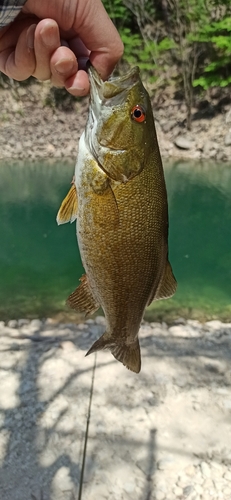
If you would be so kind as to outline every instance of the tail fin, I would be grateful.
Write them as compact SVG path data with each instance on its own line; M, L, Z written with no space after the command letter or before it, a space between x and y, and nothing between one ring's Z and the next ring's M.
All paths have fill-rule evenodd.
M99 350L105 349L109 349L114 357L130 370L136 373L139 373L141 368L141 359L139 341L137 338L132 344L120 343L122 344L116 343L119 341L111 337L106 331L92 346L87 353L86 356L90 354Z

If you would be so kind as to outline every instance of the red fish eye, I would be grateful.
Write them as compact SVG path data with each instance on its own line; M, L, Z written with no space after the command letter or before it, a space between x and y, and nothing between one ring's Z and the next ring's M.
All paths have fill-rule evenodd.
M131 111L131 118L140 123L145 121L146 117L146 115L145 111L142 106L138 105L137 105L133 107Z

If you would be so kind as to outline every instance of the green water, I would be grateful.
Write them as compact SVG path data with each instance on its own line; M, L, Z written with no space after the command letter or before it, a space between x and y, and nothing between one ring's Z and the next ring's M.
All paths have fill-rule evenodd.
M69 188L74 168L74 161L70 162L55 160L23 163L6 161L0 162L0 319L27 317L41 317L55 315L60 312L73 319L73 314L65 305L65 300L77 285L83 271L76 243L75 224L57 227L55 217L61 201ZM178 283L178 290L173 299L157 302L148 309L146 317L154 319L164 318L169 319L180 315L197 318L214 317L230 319L231 313L231 165L225 164L178 162L164 165L168 192L170 221L170 258Z

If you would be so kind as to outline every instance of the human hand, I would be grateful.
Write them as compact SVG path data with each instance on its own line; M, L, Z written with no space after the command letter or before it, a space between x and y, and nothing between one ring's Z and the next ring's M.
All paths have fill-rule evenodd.
M40 80L50 79L55 86L64 86L72 95L79 96L86 95L89 91L89 81L86 71L86 61L89 59L103 79L107 78L122 54L123 46L118 33L112 22L109 18L100 0L51 0L27 0L20 15L11 24L0 31L0 71L17 80L24 80L31 75Z

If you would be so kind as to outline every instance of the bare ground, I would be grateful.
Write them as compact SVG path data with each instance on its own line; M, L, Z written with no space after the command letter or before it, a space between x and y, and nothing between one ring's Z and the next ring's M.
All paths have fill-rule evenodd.
M84 443L93 373L96 364L82 496L86 500L104 499L117 500L231 500L231 428L230 424L231 406L231 373L230 369L231 325L213 321L203 325L196 321L178 322L171 327L157 323L143 323L141 330L142 370L139 375L129 372L106 351L84 358L85 352L104 329L104 319L100 317L82 324L54 324L52 320L10 322L8 326L1 324L0 373L1 382L0 403L0 500L77 500L79 493Z

